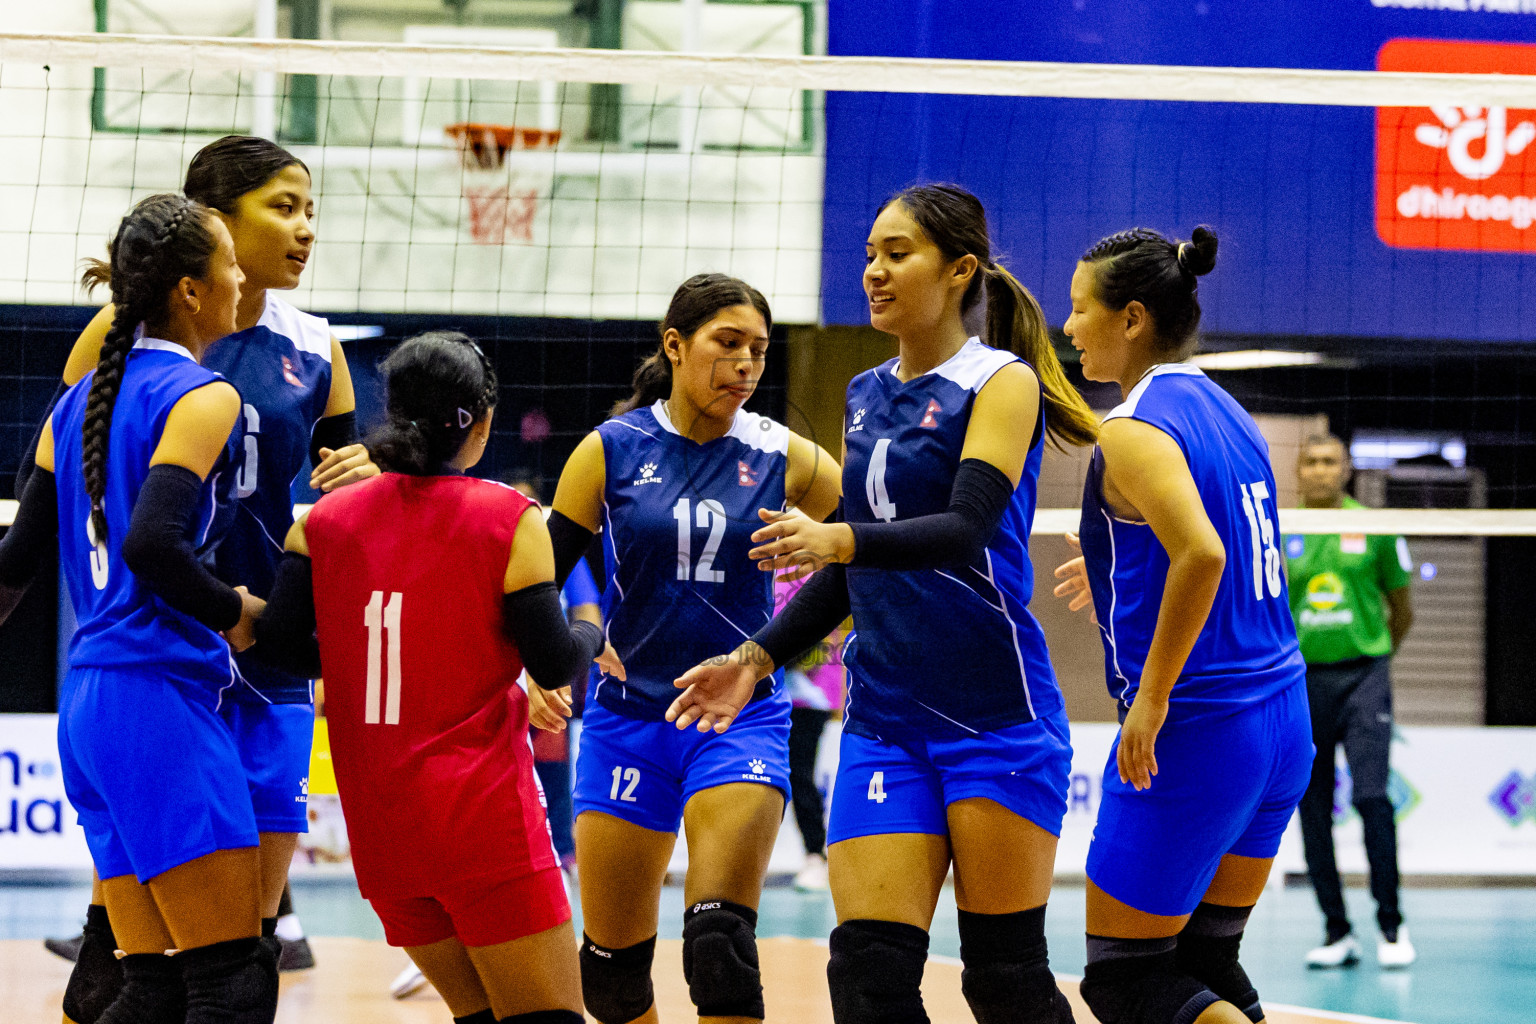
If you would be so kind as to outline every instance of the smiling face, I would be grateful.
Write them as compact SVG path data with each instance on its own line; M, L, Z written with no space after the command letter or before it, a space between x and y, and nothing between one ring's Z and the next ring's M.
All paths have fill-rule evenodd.
M767 326L761 313L750 304L742 304L724 308L686 339L676 329L669 329L662 339L666 354L673 364L672 399L683 398L704 417L728 422L751 396L764 370L769 339ZM674 424L687 433L690 424Z
M290 289L297 287L311 252L315 238L313 223L315 212L310 176L302 166L294 164L283 168L262 186L240 196L234 214L226 217L234 239L236 256L247 278L249 290Z
M862 281L869 303L871 325L878 330L901 337L934 333L947 316L959 317L961 300L978 266L975 256L967 255L951 262L932 242L900 202L892 202L879 213L866 241L866 266Z
M1081 369L1088 381L1117 382L1126 377L1129 365L1134 357L1135 343L1143 325L1133 322L1142 318L1140 302L1134 302L1124 310L1111 310L1099 298L1094 264L1079 262L1073 274L1070 289L1072 311L1064 326L1064 332L1081 355Z

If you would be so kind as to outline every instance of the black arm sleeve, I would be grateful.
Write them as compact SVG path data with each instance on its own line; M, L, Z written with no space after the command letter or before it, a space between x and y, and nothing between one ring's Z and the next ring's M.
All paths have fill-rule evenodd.
M586 553L595 535L558 511L552 511L546 523L553 547L555 563L555 582L557 587L563 587L576 564Z
M323 447L333 451L358 442L359 438L355 411L322 418L315 425L312 431L310 450L311 465L318 466L322 460L319 452Z
M310 557L287 551L279 565L263 614L255 623L255 643L251 650L256 657L284 671L307 678L315 678L321 676L321 668L312 585L312 563Z
M203 482L192 470L169 464L152 465L134 505L129 531L122 543L122 555L129 569L154 593L173 608L220 632L234 626L241 620L242 598L228 585L218 580L197 557L191 539Z
M68 389L67 385L61 380L34 432L30 441L25 449L16 475L14 495L19 499L24 495L29 478L36 469L35 455L45 425L49 420L58 402Z
M603 648L603 633L594 623L581 621L568 625L559 598L559 590L553 582L546 581L529 586L505 595L503 601L508 632L516 644L530 679L545 690L559 689L574 682Z
M47 470L34 468L22 494L16 516L0 542L0 624L6 620L57 545L58 519L55 475Z
M855 554L851 564L862 567L904 570L958 568L975 563L995 535L1015 488L1006 475L984 460L969 458L961 462L954 479L950 503L945 512L892 522L850 524L855 540Z
M772 660L775 667L781 667L792 663L834 631L850 615L850 601L847 588L845 565L833 563L825 566L808 579L783 610L754 634L751 640L762 648Z

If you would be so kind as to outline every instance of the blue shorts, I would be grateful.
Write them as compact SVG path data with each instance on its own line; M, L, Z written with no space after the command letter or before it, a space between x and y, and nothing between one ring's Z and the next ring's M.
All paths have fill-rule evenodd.
M779 790L787 802L790 796L788 747L791 703L782 686L769 695L748 705L724 734L701 734L693 727L680 731L674 723L637 720L610 710L595 702L587 704L574 779L573 818L587 811L599 811L652 831L677 833L688 800L700 791L731 783L746 782L769 785Z
M843 731L828 827L828 844L865 836L901 833L948 835L946 808L951 803L970 798L988 798L1058 837L1066 810L1072 756L1069 727L1063 711L1047 717L1007 728L954 740L920 740L897 745Z
M219 711L235 737L259 831L278 833L304 833L308 832L307 791L314 732L314 707L309 704L260 704L225 701Z
M1138 910L1163 917L1191 914L1205 894L1225 854L1271 859L1278 852L1282 835L1308 784L1314 757L1306 688L1299 682L1261 704L1230 715L1166 724L1156 739L1155 754L1159 770L1148 789L1139 792L1120 780L1116 760L1118 743L1111 749L1104 775L1102 798L1087 861L1087 876L1101 891Z
M76 810L99 876L104 879L131 874L144 883L168 870L218 850L254 847L258 844L257 826L233 734L220 716L186 686L141 669L70 669L59 714L58 741L62 774L68 798Z

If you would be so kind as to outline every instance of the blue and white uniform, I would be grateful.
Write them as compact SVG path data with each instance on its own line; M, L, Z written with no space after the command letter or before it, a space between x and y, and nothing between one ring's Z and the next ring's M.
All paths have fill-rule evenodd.
M866 835L905 832L947 834L945 807L972 796L990 798L1056 835L1065 812L1071 753L1063 702L1039 624L1028 610L1034 576L1028 549L1044 443L1043 417L1036 426L1022 474L996 533L978 561L961 569L887 570L849 566L846 572L854 627L843 647L849 685L840 760L829 824L829 843ZM1021 359L971 338L954 356L928 373L903 383L896 375L898 358L858 375L849 385L845 418L844 519L851 523L882 523L941 513L948 508L976 396L998 371Z
M332 336L327 320L300 311L269 291L258 325L220 339L205 353L204 364L228 378L242 394L244 430L239 456L233 522L214 556L216 574L231 585L245 585L259 598L269 594L293 519L291 489L296 479L307 472L312 431L329 402L332 374ZM245 652L235 656L241 684L232 691L223 711L237 736L262 832L307 832L307 781L313 734L312 681L285 674Z
M1170 695L1168 715L1155 744L1159 772L1141 793L1119 779L1115 749L1110 752L1087 874L1106 893L1134 908L1160 916L1192 913L1226 853L1262 858L1276 854L1281 835L1307 784L1313 759L1304 670L1289 609L1273 476L1266 443L1248 413L1197 368L1177 363L1154 366L1106 420L1131 417L1169 434L1183 452L1207 515L1227 551L1223 576L1209 616ZM1105 647L1106 678L1123 716L1133 705L1163 598L1170 558L1147 524L1117 518L1102 498L1103 455L1096 449L1084 493L1081 544Z
M674 680L697 663L732 650L770 619L774 610L772 578L748 558L752 534L761 524L758 508L784 508L789 429L769 418L739 411L726 435L701 445L683 436L671 421L663 401L600 424L606 472L602 531L606 578L602 604L606 635L627 670L624 682L594 669L589 686L575 782L574 813L597 810L655 831L677 831L687 799L699 791L732 782L767 783L789 796L788 738L791 707L779 672L760 683L752 701L724 735L676 729L663 715L678 694Z
M215 631L168 605L141 584L123 561L120 548L129 531L133 509L171 409L188 393L223 378L198 364L186 348L161 340L141 337L128 356L110 428L104 508L109 532L104 545L92 544L89 524L91 502L82 475L82 433L92 373L68 390L52 414L59 516L60 566L78 623L69 647L69 668L61 695L58 739L65 786L102 879L133 873L141 882L215 850L255 846L258 833L233 736L219 713L220 703L237 684L229 647ZM232 484L233 442L205 479L192 541L201 552L218 542L217 494Z

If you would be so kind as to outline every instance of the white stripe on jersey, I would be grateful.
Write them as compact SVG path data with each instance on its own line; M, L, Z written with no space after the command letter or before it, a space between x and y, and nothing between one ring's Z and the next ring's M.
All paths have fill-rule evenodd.
M1186 363L1167 363L1156 365L1149 369L1133 388L1124 401L1109 412L1104 418L1104 422L1116 418L1134 417L1139 402L1154 378L1167 375L1204 376L1203 370Z
M729 429L724 436L730 437L755 450L773 454L787 455L789 431L787 427L768 417L738 410ZM681 436L682 434L671 421L664 400L657 400L651 407L651 411L660 425L668 432Z
M321 317L301 311L269 291L266 296L265 306L257 326L264 326L290 340L297 350L320 356L328 365L332 358L332 337L328 321Z

